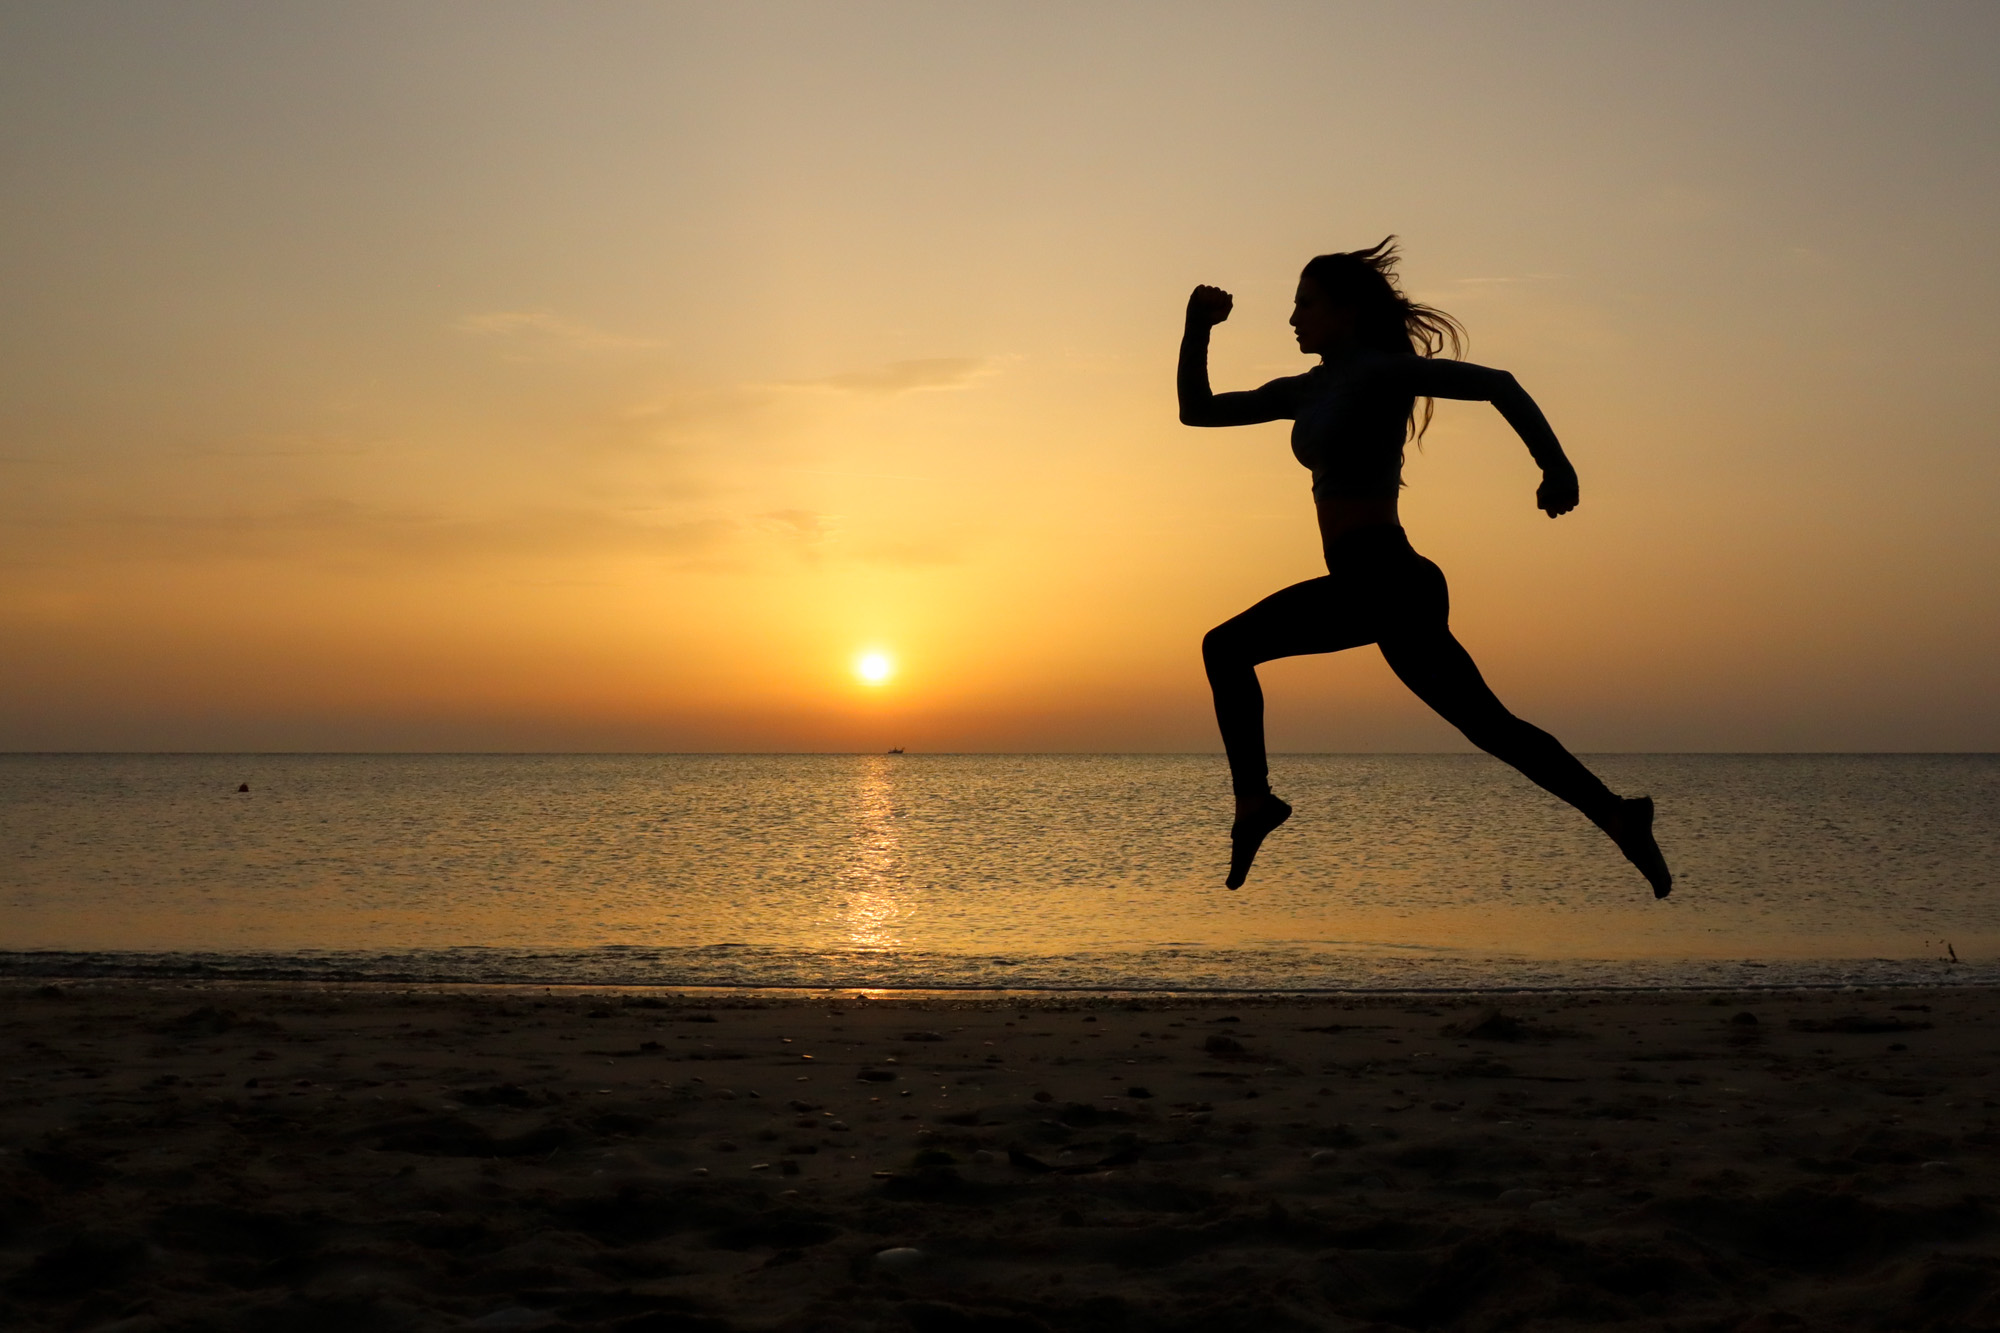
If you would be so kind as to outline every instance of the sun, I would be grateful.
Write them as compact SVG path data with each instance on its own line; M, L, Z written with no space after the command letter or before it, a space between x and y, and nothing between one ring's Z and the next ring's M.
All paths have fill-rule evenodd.
M870 651L862 654L855 662L855 673L869 684L876 685L884 683L894 672L894 663L887 654L877 651Z

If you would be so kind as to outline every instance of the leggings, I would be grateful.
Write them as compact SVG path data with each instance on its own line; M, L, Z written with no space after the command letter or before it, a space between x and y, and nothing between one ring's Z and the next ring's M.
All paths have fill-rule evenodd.
M1250 798L1269 792L1263 725L1264 700L1255 669L1259 663L1290 656L1326 653L1377 642L1391 669L1415 694L1471 741L1602 825L1620 799L1550 734L1510 714L1487 685L1470 657L1448 629L1448 589L1440 569L1412 549L1402 527L1378 527L1353 531L1327 546L1328 575L1284 588L1207 633L1203 653L1236 794Z

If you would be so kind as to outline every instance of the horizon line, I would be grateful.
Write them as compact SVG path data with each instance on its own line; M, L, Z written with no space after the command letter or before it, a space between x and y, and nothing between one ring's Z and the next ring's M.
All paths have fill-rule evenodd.
M316 749L282 750L99 749L56 750L0 749L0 758L139 757L600 757L660 758L787 757L1076 757L1221 758L1224 751L1216 750L816 750L338 750ZM1590 750L1576 753L1606 756L1829 757L1996 757L2000 750L1875 749L1691 750ZM1272 757L1489 757L1479 750L1439 750L1293 751L1272 749Z

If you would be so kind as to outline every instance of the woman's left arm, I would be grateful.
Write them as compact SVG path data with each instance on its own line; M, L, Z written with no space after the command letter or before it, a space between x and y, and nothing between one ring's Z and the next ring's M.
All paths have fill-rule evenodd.
M1537 493L1537 506L1553 517L1572 511L1580 501L1578 477L1541 409L1509 372L1457 361L1434 358L1415 358L1412 390L1417 396L1491 402L1522 440L1545 475Z

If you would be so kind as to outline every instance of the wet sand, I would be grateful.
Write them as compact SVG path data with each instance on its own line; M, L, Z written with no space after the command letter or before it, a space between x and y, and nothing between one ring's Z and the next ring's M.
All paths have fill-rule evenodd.
M916 1333L1283 1329L1966 1329L1999 1327L2000 995L1990 991L1284 999L812 998L94 983L0 991L0 1327L72 1330L912 1330Z

